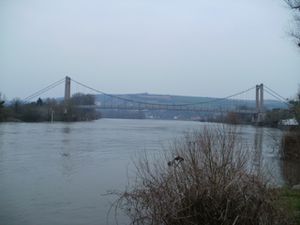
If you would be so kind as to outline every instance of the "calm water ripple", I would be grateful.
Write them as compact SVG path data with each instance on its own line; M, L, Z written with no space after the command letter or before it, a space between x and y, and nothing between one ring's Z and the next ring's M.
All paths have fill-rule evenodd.
M127 171L132 165L132 160L141 151L154 152L161 152L167 144L175 138L181 136L188 130L199 129L205 125L211 125L198 122L177 121L139 120L122 120L103 119L93 122L63 123L0 123L0 225L78 225L106 225L106 217L112 197L103 195L110 190L124 190L127 183ZM279 140L282 134L279 130L264 128L256 128L249 126L241 126L241 132L244 139L251 144L257 142L266 165L271 168L274 179L279 184L284 184L278 154L278 147L273 139ZM115 224L112 214L108 219L109 224Z

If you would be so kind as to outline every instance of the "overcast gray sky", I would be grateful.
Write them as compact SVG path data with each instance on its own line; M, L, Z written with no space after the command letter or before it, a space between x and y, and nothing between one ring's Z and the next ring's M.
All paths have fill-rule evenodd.
M288 34L292 20L291 13L282 0L154 0L55 0L48 1L27 0L0 0L0 91L10 99L17 97L24 97L67 75L77 80L109 93L134 93L145 92L161 94L167 94L222 97L253 86L258 83L264 83L286 97L291 97L296 93L300 79L300 50L295 47ZM56 96L63 96L63 85L49 94ZM74 86L72 91L84 91L84 89Z

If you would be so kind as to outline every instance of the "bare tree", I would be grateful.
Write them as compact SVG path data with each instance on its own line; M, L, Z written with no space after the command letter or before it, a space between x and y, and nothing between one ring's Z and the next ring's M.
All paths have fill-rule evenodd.
M291 35L296 39L297 43L297 44L300 48L300 0L285 0L285 1L291 9L295 11L295 26L294 30L291 31Z
M298 0L285 0L288 5L293 9L296 9L300 10L300 1Z

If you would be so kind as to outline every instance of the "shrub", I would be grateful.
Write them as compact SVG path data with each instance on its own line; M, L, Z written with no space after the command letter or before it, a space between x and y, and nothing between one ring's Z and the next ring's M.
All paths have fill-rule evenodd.
M258 171L251 168L250 159L246 149L234 128L230 127L215 128L206 128L201 132L189 133L182 139L173 143L169 152L158 160L152 160L146 157L136 162L137 176L135 181L125 192L117 193L119 198L115 205L116 210L124 210L131 220L131 224L144 225L148 224L155 225L226 225L249 225L288 224L284 214L277 203L277 191L269 187L267 181Z
M300 145L300 128L297 129L285 132L282 139L282 146L284 159L289 160L300 160L300 151L299 153Z

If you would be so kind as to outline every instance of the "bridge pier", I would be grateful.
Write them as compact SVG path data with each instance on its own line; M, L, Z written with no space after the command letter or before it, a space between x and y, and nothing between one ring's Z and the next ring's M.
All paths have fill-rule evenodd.
M254 121L258 124L262 123L263 122L265 117L264 102L264 88L263 84L259 84L261 85L256 85L256 121Z
M67 76L65 78L65 90L64 101L65 103L70 99L71 95L71 78Z
M65 78L65 88L64 103L64 113L65 117L67 116L68 112L68 103L71 97L71 78L67 76Z

